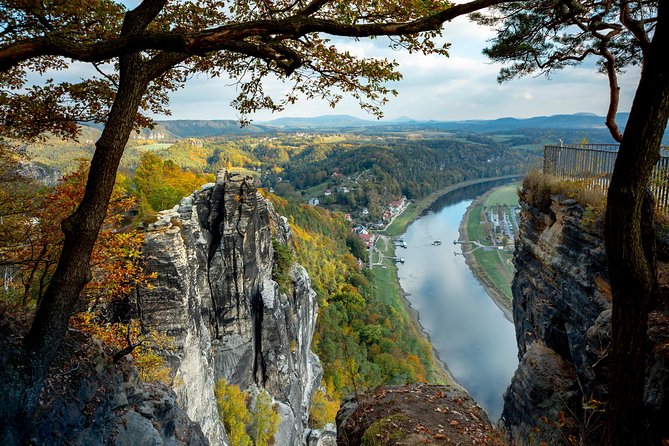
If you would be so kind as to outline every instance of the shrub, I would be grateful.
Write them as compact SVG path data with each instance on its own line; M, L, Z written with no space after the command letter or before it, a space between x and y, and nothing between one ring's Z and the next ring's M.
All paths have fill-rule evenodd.
M280 417L278 413L278 405L273 403L272 399L266 391L262 391L256 398L254 407L252 411L252 416L253 420L250 429L251 436L253 437L255 446L268 446L274 444L274 436L277 432L280 421Z
M252 446L252 441L246 430L247 425L251 422L251 414L248 410L247 405L248 394L235 385L228 385L225 379L220 379L215 388L215 393L219 418L226 430L229 439L232 445L237 446Z
M291 287L292 281L290 277L290 268L293 262L292 255L288 246L281 243L277 240L273 238L272 243L274 251L274 266L272 272L272 278L278 283L280 291L287 294L289 293Z
M319 389L314 392L312 399L309 417L309 426L313 428L321 428L330 423L334 423L336 415L339 409L339 402L331 400L323 390Z
M226 430L231 446L269 446L274 444L274 437L277 431L280 421L277 404L273 404L272 398L266 391L262 391L256 398L252 409L248 408L249 397L248 393L241 390L239 386L227 383L225 379L220 379L215 388L215 393L219 418Z

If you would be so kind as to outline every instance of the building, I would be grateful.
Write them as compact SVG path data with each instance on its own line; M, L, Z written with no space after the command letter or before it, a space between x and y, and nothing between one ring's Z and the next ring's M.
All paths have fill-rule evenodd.
M318 198L310 198L308 202L308 204L312 206L316 206L320 204L320 202Z

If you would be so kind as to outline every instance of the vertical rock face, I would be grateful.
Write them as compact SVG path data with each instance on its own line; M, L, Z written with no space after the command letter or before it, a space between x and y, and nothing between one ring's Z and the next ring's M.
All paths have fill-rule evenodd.
M184 199L173 210L160 212L158 222L150 226L146 236L144 253L148 269L159 274L153 288L140 290L141 316L146 324L174 337L178 351L170 359L182 384L176 392L192 419L199 422L212 444L227 444L223 427L218 420L214 391L215 384L220 378L254 392L265 389L277 402L282 422L276 437L276 445L299 445L307 419L311 396L321 377L320 362L310 348L318 307L307 273L300 265L293 265L290 271L292 288L288 293L280 291L272 276L274 261L273 239L286 245L290 238L290 229L284 219L275 213L271 204L256 191L252 179L221 171L215 184L209 184Z
M611 297L601 223L597 223L593 215L574 200L553 196L549 208L540 209L522 201L521 221L514 260L516 272L512 287L514 296L513 309L520 360L519 366L506 393L501 423L517 444L562 444L569 435L584 436L586 443L597 442L600 409L604 407L597 402L606 400L607 363L606 355L610 339ZM667 379L666 354L659 351L668 338L652 337L646 395L651 418L667 411L666 385ZM651 333L654 326L651 312Z

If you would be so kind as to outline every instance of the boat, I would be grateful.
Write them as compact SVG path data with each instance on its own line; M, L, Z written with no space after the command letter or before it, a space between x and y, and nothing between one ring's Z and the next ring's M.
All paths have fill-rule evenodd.
M437 246L441 245L442 241L440 240L435 240L432 244L432 245Z

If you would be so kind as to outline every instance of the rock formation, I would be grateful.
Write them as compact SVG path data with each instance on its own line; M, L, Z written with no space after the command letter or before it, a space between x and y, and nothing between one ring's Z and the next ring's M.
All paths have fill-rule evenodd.
M516 275L513 282L513 309L520 364L505 395L505 405L500 422L516 444L561 444L571 435L585 439L585 443L597 444L602 411L607 397L607 350L610 340L611 297L601 223L593 212L584 208L574 200L553 195L547 204L531 204L531 194L524 190L526 201L521 200L522 210L515 256ZM667 396L668 371L667 326L659 322L666 309L666 302L651 313L651 352L649 356L646 395L650 419L666 416L669 402Z
M357 397L352 395L344 399L337 415L337 445L344 446L377 445L382 446L404 445L409 446L428 445L480 445L493 446L505 444L493 430L484 411L461 388L451 385L431 385L422 383L400 386L380 386Z
M276 438L276 445L300 445L308 416L312 393L321 381L320 361L310 349L317 313L317 305L307 272L300 265L293 265L289 272L292 284L289 290L281 290L273 279L274 255L273 240L283 244L289 243L291 236L287 221L275 213L271 204L258 193L251 178L221 171L215 184L209 184L185 198L173 209L159 213L159 220L147 229L144 252L148 270L158 272L158 278L152 286L139 291L140 315L145 324L173 337L177 348L169 357L177 377L183 384L176 389L179 399L192 419L199 422L212 445L227 444L227 439L218 418L214 393L214 385L221 378L253 393L266 389L278 405L281 422Z
M111 349L73 329L67 334L61 353L52 366L51 371L45 382L31 432L30 444L45 445L101 445L108 444L134 446L167 444L177 446L205 446L209 443L197 423L192 422L178 404L176 394L164 384L138 383L138 372L132 360L125 358L118 364L113 364Z

